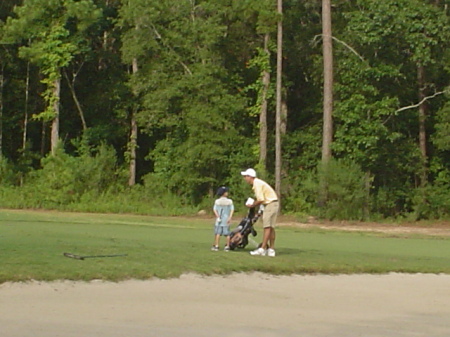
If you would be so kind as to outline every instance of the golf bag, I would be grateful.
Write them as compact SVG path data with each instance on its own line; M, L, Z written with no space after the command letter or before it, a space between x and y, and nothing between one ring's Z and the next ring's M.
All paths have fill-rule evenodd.
M257 213L255 208L250 208L247 216L241 220L240 224L231 232L230 237L230 249L234 250L237 248L245 248L249 241L249 235L256 236L257 233L253 226L257 221L262 214L261 208Z

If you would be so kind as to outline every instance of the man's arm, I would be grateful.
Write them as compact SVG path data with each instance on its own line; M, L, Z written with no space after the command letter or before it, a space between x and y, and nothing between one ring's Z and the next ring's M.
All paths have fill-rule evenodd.
M249 208L253 208L258 206L262 204L264 202L262 201L255 200L253 203L254 204L245 205Z

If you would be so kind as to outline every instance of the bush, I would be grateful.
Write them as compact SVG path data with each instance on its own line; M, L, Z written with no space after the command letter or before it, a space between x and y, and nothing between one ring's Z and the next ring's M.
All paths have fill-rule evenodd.
M383 186L377 189L373 194L371 198L372 200L372 211L379 215L379 217L383 218L394 217L394 218L403 216L407 213L411 211L412 204L411 197L410 189L405 186L396 188Z
M6 186L10 186L16 184L17 176L13 166L11 165L7 159L0 155L0 185Z
M136 185L122 189L119 193L115 188L100 194L91 191L84 193L78 202L69 204L63 209L72 211L104 213L128 213L144 215L169 216L186 215L196 214L197 208L191 205L182 203L178 197L172 194L159 194L149 193L149 190L140 185Z
M429 185L423 188L417 189L413 199L413 205L414 213L413 213L415 220L448 218L450 214L450 188L447 184L439 184Z
M361 171L360 167L355 163L341 160L331 160L327 168L319 165L316 171L309 174L304 175L304 180L297 184L297 189L294 193L292 190L285 203L288 210L299 212L310 212L330 220L335 219L362 220L367 216L368 204L368 194L366 190L366 178L365 173ZM322 193L325 189L326 193Z
M26 200L35 207L53 208L57 205L67 205L74 202L78 202L84 193L91 192L100 194L106 191L115 185L123 183L121 176L116 164L116 154L110 147L104 146L100 146L91 153L85 153L78 157L73 157L60 150L54 155L50 155L42 160L42 169L34 171L28 174L25 184L22 189L22 194L26 195Z

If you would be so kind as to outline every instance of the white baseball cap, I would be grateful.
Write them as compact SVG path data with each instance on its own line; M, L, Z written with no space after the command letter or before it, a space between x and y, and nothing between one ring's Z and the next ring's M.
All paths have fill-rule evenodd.
M254 169L250 168L245 171L241 172L241 175L244 176L256 177L256 171Z

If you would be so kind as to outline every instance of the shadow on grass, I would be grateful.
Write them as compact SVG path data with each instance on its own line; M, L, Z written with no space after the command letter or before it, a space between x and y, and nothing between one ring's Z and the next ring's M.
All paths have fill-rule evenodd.
M317 249L311 250L312 249L305 250L307 249L293 248L278 248L280 249L276 249L276 256L298 256L308 254L318 255L322 255L320 250L315 250ZM257 248L246 248L244 249L238 249L231 251L230 252L230 253L237 254L250 255L250 252Z

